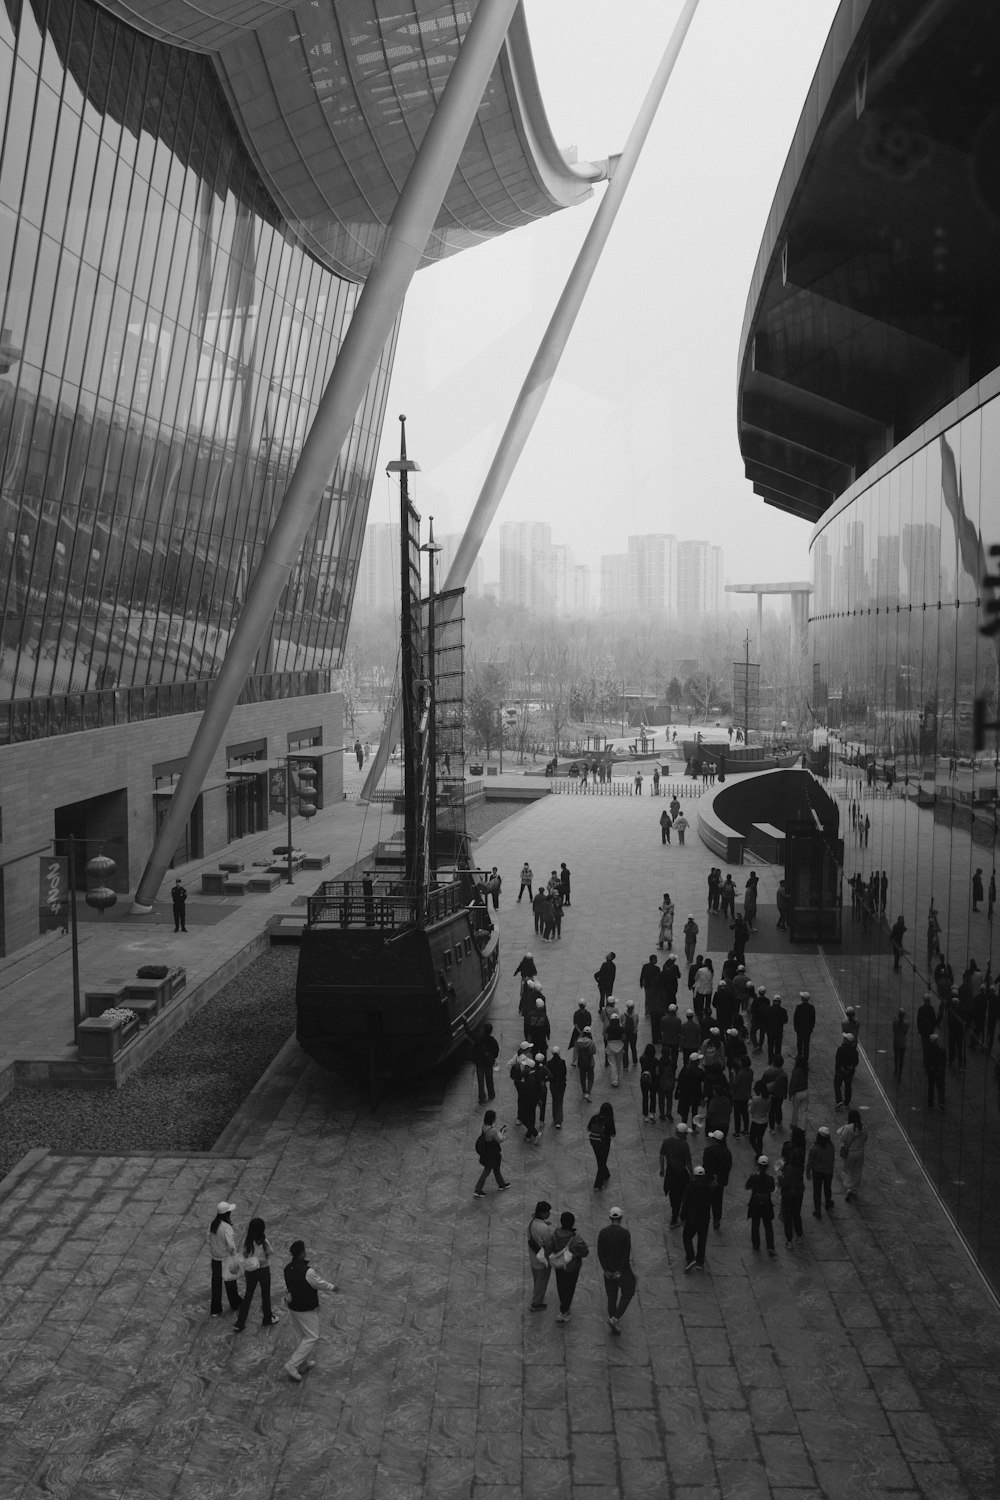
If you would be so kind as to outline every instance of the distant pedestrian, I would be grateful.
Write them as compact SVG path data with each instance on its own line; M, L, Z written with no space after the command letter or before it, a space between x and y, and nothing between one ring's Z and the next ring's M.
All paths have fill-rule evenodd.
M661 844L665 845L671 843L672 818L669 812L666 808L660 813L659 823L661 831Z
M545 893L541 886L532 899L532 907L534 919L534 930L536 934L541 935L543 930L544 920Z
M859 1060L859 1056L855 1037L850 1033L844 1033L842 1041L835 1054L834 1081L835 1109L850 1107L852 1097L853 1079Z
M233 1202L222 1201L217 1204L217 1210L208 1231L208 1241L211 1260L211 1316L216 1317L222 1316L222 1292L224 1286L230 1309L234 1312L240 1311L241 1303L237 1282L239 1271L235 1237L231 1216L237 1206Z
M692 912L688 917L683 927L685 960L689 967L694 961L696 952L699 929Z
M927 1108L933 1108L936 1093L939 1107L945 1109L944 1094L945 1080L947 1072L947 1055L940 1041L939 1035L935 1030L927 1038L924 1045L924 1064L928 1082Z
M499 1191L505 1190L510 1185L501 1172L502 1146L506 1133L506 1126L497 1124L496 1110L486 1110L484 1117L482 1130L476 1142L476 1152L482 1167L482 1171L474 1189L474 1197L485 1197L485 1182L492 1172Z
M791 1131L790 1140L783 1144L780 1168L780 1205L786 1248L792 1248L793 1236L800 1241L803 1237L801 1212L805 1188L806 1146L805 1132L798 1127Z
M814 1208L813 1216L818 1219L822 1218L821 1205L825 1197L825 1204L828 1214L833 1208L832 1183L835 1164L835 1152L829 1128L821 1125L818 1130L815 1140L807 1155L806 1174L812 1183Z
M601 965L594 975L599 991L599 1010L603 1010L609 996L613 995L617 969L614 961L616 956L614 952L609 952Z
M658 1060L654 1044L650 1042L643 1051L638 1063L643 1121L652 1122L656 1117L656 1082L658 1067Z
M971 884L972 904L972 912L978 912L984 898L984 886L981 867L977 867L973 875Z
M633 1066L638 1066L637 1045L639 1022L634 1001L630 1000L626 1003L625 1013L622 1019L624 1042L623 1071L629 1071L630 1060Z
M747 1179L745 1187L749 1194L747 1212L747 1217L750 1222L752 1249L760 1251L760 1230L763 1225L768 1254L773 1257L775 1253L773 1229L775 1183L768 1170L770 1160L765 1154L757 1157L756 1170Z
M908 1030L910 1025L905 1008L900 1008L892 1024L892 1033L894 1068L894 1078L897 1083L902 1080Z
M642 789L643 779L641 769L637 769L635 775L635 793L638 797L642 795Z
M797 1053L808 1064L811 1038L816 1022L816 1011L808 991L801 991L792 1016L793 1029L795 1033Z
M521 901L524 891L527 890L530 902L533 898L532 891L533 873L531 868L527 861L525 861L520 872L520 883L517 901Z
M589 1247L584 1239L577 1233L575 1217L572 1212L566 1211L560 1215L560 1226L554 1232L550 1264L555 1271L560 1310L555 1319L557 1323L567 1323L571 1317L571 1307L584 1258L589 1255Z
M565 862L562 862L560 866L560 892L563 907L570 907L571 903L571 873Z
M659 1168L664 1194L668 1199L671 1212L669 1227L674 1228L680 1223L680 1210L685 1190L693 1172L692 1156L688 1139L688 1127L679 1121L672 1136L667 1136L661 1144L659 1155Z
M364 754L363 747L359 739L356 739L354 746L354 751L356 758L359 772L363 767L364 759Z
M597 1255L603 1271L608 1313L608 1323L614 1333L621 1334L620 1321L634 1296L637 1284L631 1261L631 1235L623 1225L623 1211L615 1206L609 1213L609 1224L599 1232L597 1242Z
M255 1289L260 1286L263 1326L272 1326L280 1320L273 1312L271 1304L271 1280L270 1257L274 1253L266 1235L266 1226L263 1219L255 1217L249 1223L245 1239L242 1266L246 1277L245 1292L234 1325L236 1332L244 1331Z
M788 1094L791 1110L790 1127L793 1131L797 1128L806 1129L808 1120L809 1094L809 1071L807 1062L800 1055L795 1058L788 1085Z
M472 1056L475 1067L478 1091L478 1103L482 1105L495 1098L494 1072L499 1052L499 1045L493 1034L493 1028L491 1022L485 1022L474 1036L466 1024L466 1032L472 1039Z
M549 1257L554 1247L554 1232L550 1223L552 1207L547 1201L541 1200L536 1203L534 1214L528 1225L527 1237L529 1265L533 1280L533 1291L530 1311L541 1311L546 1307L545 1296L551 1273Z
M858 1110L849 1110L847 1123L838 1130L838 1136L841 1142L840 1151L840 1170L845 1189L845 1201L850 1202L856 1199L863 1174L868 1133Z
M609 1101L601 1105L599 1110L588 1122L587 1129L590 1142L595 1156L596 1168L595 1180L593 1186L595 1191L602 1190L611 1177L608 1162L612 1141L616 1133L614 1110Z
M552 1123L556 1129L562 1129L564 1099L567 1082L567 1064L561 1055L559 1046L553 1046L546 1066L549 1076L549 1089L551 1100Z
M582 1096L586 1102L590 1102L594 1080L596 1053L596 1043L593 1038L591 1025L582 1027L575 1043L576 1060Z
M174 931L186 932L186 910L187 892L186 888L178 876L171 890L171 899L175 926Z
M283 1269L287 1292L286 1299L294 1332L299 1336L299 1343L284 1367L290 1378L297 1382L302 1380L302 1371L316 1365L312 1352L320 1338L319 1321L319 1290L337 1292L337 1286L323 1279L311 1267L305 1242L300 1239L293 1242L288 1250L292 1261Z
M712 1215L711 1188L704 1166L696 1166L685 1189L680 1208L686 1272L705 1267L705 1256L708 1231Z
M890 932L890 942L893 954L893 966L894 972L899 972L901 967L901 958L904 951L903 939L907 928L902 914L900 914L892 925Z
M663 892L663 900L659 908L658 947L672 952L672 943L675 909L668 892Z

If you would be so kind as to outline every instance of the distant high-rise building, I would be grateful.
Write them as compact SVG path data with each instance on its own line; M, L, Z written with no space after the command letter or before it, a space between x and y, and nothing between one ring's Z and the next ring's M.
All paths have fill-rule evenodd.
M629 607L628 591L629 569L629 554L602 555L601 562L601 612L607 614L625 614Z
M675 615L677 611L678 558L676 537L666 534L649 534L628 537L629 576L628 581L628 608L631 613Z
M677 612L683 615L717 613L724 608L723 549L706 541L683 541L677 545Z
M499 529L500 579L500 603L548 612L552 609L551 554L552 550L551 527L548 523L506 522Z
M399 596L400 554L400 533L398 524L374 523L367 526L361 556L355 602L363 607L378 609L396 607Z

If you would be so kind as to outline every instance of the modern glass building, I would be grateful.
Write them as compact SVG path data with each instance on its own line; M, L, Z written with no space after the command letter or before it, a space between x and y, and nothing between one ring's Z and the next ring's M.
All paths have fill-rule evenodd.
M307 8L250 0L209 8L178 0L8 0L0 9L0 954L39 935L38 858L69 833L107 847L121 891L131 889L184 760L282 495L404 180L476 6L403 3L386 19L374 0L324 0ZM395 337L386 346L218 757L176 856L183 862L268 825L276 760L292 751L315 764L321 800L340 799L341 712L333 677L345 643ZM425 258L432 261L587 197L593 172L562 159L545 121L520 13L489 86Z
M988 550L1000 542L1000 98L997 93L1000 36L989 0L935 6L852 0L835 18L775 199L751 290L741 352L738 428L748 476L762 499L814 522L812 628L815 712L839 752L845 943L826 952L840 999L858 1010L861 1040L899 1122L994 1287L1000 1290L1000 1072L998 1066L1000 915L995 904L999 790L997 729L975 741L976 703L991 724L999 718L1000 636L983 634L997 596ZM917 1011L926 993L947 1062L943 1101L931 1103ZM847 881L876 874L879 893L874 912L855 912ZM901 1014L911 1023L900 1079L893 1064L893 1021ZM888 931L901 916L906 928L900 969L895 969Z

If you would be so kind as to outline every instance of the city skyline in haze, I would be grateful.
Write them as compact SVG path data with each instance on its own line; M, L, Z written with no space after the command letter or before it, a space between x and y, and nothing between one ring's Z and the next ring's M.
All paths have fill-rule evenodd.
M765 0L752 7L730 2L699 6L612 234L540 415L492 525L488 541L496 544L501 524L546 521L599 581L601 556L626 552L628 535L663 533L704 539L725 549L727 582L809 577L809 525L765 505L744 475L736 427L737 354L745 307L763 230L791 139L834 14L836 0ZM464 531L512 406L603 192L600 186L589 203L460 254L418 273L404 308L369 521L395 521L395 488L381 472L398 450L398 413L408 414L407 447L422 468L410 487L418 509L442 534ZM594 0L526 0L527 19L542 97L558 144L592 160L620 151L681 8L679 0L633 0L626 25L609 25L607 7Z

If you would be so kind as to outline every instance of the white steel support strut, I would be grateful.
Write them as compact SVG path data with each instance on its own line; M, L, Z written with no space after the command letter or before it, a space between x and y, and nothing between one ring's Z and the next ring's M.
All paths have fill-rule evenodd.
M608 184L572 270L525 379L442 589L446 590L464 586L543 403L613 225L699 1L686 1L620 156L613 162ZM368 772L361 797L367 799L385 771L391 749L398 739L400 722L398 698Z
M388 339L441 208L519 0L481 0L392 214L383 250L362 291L332 373L267 542L206 709L187 756L185 766L135 894L133 912L148 911L160 887L265 634L271 628L275 610L347 438L374 368Z

